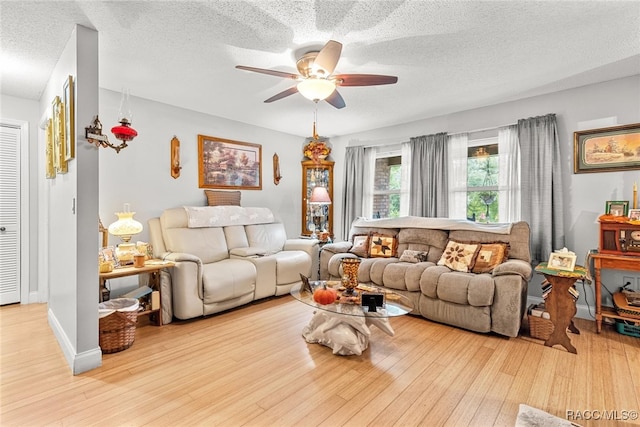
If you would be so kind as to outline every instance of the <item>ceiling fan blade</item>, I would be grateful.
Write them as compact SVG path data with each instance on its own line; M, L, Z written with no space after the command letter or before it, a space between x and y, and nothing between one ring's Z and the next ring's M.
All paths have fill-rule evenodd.
M392 76L368 74L340 74L333 77L337 80L336 84L340 86L369 86L378 85L395 84L398 80L397 76Z
M288 89L277 94L264 101L265 103L269 103L286 97L289 96L298 92L297 86L293 86Z
M333 106L338 109L344 108L346 104L344 100L337 90L334 90L331 95L324 100Z
M342 48L342 44L333 40L329 40L325 45L319 52L315 58L313 68L317 70L318 69L324 70L326 76L332 74L340 58Z
M238 69L255 72L274 76L279 77L294 79L298 79L300 76L296 74L267 69L244 66L238 65L235 67Z

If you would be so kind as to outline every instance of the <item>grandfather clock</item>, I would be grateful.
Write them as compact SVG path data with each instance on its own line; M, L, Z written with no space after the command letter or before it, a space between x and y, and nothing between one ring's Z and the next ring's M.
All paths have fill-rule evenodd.
M302 235L310 236L315 232L320 240L327 240L322 238L323 232L327 232L329 237L333 238L333 170L334 162L326 160L306 160L301 162L302 168ZM327 204L325 200L318 203L313 203L312 199L312 195L314 187L324 187L327 191L331 204Z

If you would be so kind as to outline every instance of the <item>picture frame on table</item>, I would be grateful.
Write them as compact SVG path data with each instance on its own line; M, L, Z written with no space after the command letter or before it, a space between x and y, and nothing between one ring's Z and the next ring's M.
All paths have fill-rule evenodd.
M629 218L629 220L636 221L640 221L640 209L629 209L628 215L627 215Z
M627 216L629 209L629 201L606 201L605 214L609 215L618 216Z
M199 188L262 190L262 185L262 146L258 144L231 140L210 136L198 135L198 152Z
M575 254L569 253L551 252L550 257L546 267L557 270L569 271L573 271L575 267L577 257Z
M106 246L108 247L104 247L100 248L99 253L99 259L104 262L111 262L114 266L118 266L118 261L116 256L115 247L113 246Z
M63 98L62 102L64 107L64 148L65 162L75 158L75 110L74 85L73 76L69 75L63 86Z
M574 173L609 172L613 171L640 170L640 123L634 124L579 131L574 132Z

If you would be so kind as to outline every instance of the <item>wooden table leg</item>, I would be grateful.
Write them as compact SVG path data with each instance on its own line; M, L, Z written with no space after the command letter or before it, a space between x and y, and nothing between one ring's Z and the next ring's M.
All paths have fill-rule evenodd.
M573 286L576 280L575 278L544 275L552 285L552 289L546 300L547 310L550 315L550 319L554 325L554 329L551 335L545 342L545 346L551 347L557 344L562 345L568 351L577 355L577 351L571 342L566 330L571 326L577 330L573 324L573 318L577 311L575 301L572 296L568 291L569 287Z
M600 333L602 328L602 313L601 300L602 296L601 285L601 264L600 259L596 258L594 261L594 272L595 280L594 284L595 288L595 295L596 329L597 333Z

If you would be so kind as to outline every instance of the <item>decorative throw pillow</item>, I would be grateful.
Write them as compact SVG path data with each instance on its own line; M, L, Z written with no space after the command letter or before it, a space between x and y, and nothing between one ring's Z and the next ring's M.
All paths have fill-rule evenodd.
M423 262L427 260L427 252L414 250L407 250L409 249L403 251L401 256L399 260L401 262L405 262L414 263Z
M480 247L480 244L470 244L458 242L451 240L449 240L441 257L437 264L437 265L446 266L451 269L456 271L465 272L471 271L477 253Z
M226 206L231 205L236 206L240 206L241 200L241 191L231 191L209 190L204 190L207 200L207 206Z
M508 257L509 243L496 242L494 243L485 243L481 244L474 263L472 270L473 273L491 273L495 267L505 261Z
M379 257L388 258L397 256L397 240L395 236L391 236L372 233L370 237L369 250L369 257Z
M369 242L369 234L362 234L360 235L353 235L353 244L349 252L363 258L368 258Z

